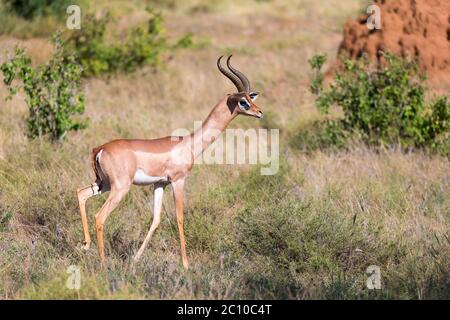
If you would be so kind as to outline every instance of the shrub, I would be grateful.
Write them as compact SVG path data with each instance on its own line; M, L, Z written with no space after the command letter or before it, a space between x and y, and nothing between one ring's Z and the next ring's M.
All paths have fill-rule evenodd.
M65 15L65 10L69 5L73 4L73 1L67 0L4 0L4 1L8 9L13 12L17 15L26 19L30 20L37 17L42 16L53 14L63 16Z
M411 61L400 58L388 53L384 53L385 65L379 65L374 68L369 65L367 60L363 59L357 61L343 60L343 70L337 72L334 81L326 91L323 87L323 76L320 71L326 60L324 56L315 56L309 62L315 73L311 86L311 92L316 95L316 107L323 113L328 114L331 105L337 105L342 108L344 115L343 119L337 120L341 125L343 132L359 132L366 143L380 145L387 145L399 144L406 149L421 147L428 147L448 153L449 135L450 105L447 97L440 97L432 103L426 103L425 98L426 89L424 83L425 77L421 75L416 63Z
M83 76L88 77L119 72L134 72L137 68L147 65L155 67L160 64L160 56L162 51L170 47L164 34L163 22L163 18L161 14L151 9L147 9L150 15L146 28L138 27L132 30L124 40L113 42L107 41L106 36L107 26L111 19L109 13L99 18L89 15L83 19L83 26L80 30L76 30L71 33L67 40L68 45L67 49L69 55L72 51L77 56L84 69ZM189 46L193 43L189 34L181 38L172 48L184 48Z
M30 138L48 136L53 140L62 140L69 131L86 127L86 122L74 116L83 114L85 106L85 98L81 86L81 77L82 69L73 56L64 55L63 43L57 38L55 42L56 46L54 54L48 63L35 68L31 66L32 61L21 48L16 48L14 57L8 61L2 64L0 68L4 77L4 82L10 92L9 98L22 88L26 95L26 102L29 108L29 115L27 121L27 133ZM22 85L14 86L12 80L17 79L22 80Z
M76 30L71 33L67 40L67 50L66 54L69 55L74 52L78 60L83 67L83 76L90 76L108 72L116 68L120 53L118 47L111 47L106 45L104 41L107 24L110 18L108 14L98 19L97 19L92 15L87 15L85 19L83 19L83 26L80 30Z

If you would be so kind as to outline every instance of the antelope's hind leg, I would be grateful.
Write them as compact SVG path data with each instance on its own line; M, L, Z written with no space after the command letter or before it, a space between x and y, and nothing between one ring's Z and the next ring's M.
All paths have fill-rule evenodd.
M130 188L130 185L126 185L128 186L118 189L113 187L111 190L108 198L101 208L95 216L95 224L96 230L98 250L101 264L103 267L105 258L104 251L104 244L103 227L106 220L109 215L118 205L123 198L128 192Z
M149 231L145 239L137 253L134 258L134 262L139 261L154 232L159 225L161 220L161 215L163 195L165 186L162 184L156 184L154 190L154 201L153 220Z
M86 201L90 198L96 195L100 194L99 188L96 182L90 185L77 190L77 195L79 206L84 235L84 244L83 249L89 250L91 242L89 231L87 216L86 209Z

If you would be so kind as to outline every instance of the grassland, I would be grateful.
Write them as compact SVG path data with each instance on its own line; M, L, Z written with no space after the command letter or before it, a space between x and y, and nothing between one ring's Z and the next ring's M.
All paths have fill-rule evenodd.
M450 298L450 180L448 159L416 152L404 153L397 150L373 150L357 143L345 151L318 150L307 153L293 148L290 142L298 131L320 117L308 92L309 69L306 62L316 51L335 56L345 18L357 14L364 5L364 1L270 1L186 1L156 1L164 14L168 34L176 36L192 31L196 45L167 57L167 67L157 72L145 68L131 75L120 75L107 79L91 79L86 81L88 129L70 134L64 144L55 146L43 140L28 141L24 133L24 120L27 110L22 95L5 103L6 89L0 85L0 299L134 299L175 299L179 298L234 299L252 298L330 299L413 299ZM93 181L89 158L91 148L114 138L149 138L167 135L177 128L192 129L194 120L202 120L221 97L235 88L216 71L215 62L219 54L235 53L235 63L247 74L261 94L258 105L268 114L266 122L246 118L236 120L231 126L245 128L267 126L281 128L281 168L276 176L261 176L256 166L201 165L195 167L188 181L185 205L187 248L192 267L186 272L181 265L173 201L168 189L163 204L163 220L139 265L131 262L151 223L152 189L134 187L119 207L106 222L107 268L100 270L95 244L88 253L81 249L82 231L75 190ZM94 9L112 8L117 22L111 27L120 30L145 21L145 1L98 1ZM1 48L8 50L18 43L26 47L36 61L45 61L52 52L47 38L18 39L13 35L0 35ZM368 290L365 285L366 267L376 265L381 268L382 290ZM70 290L65 285L69 265L79 266L83 272L81 290ZM93 216L105 200L103 196L88 201L89 218L94 235ZM1 52L0 61L4 61L8 54Z

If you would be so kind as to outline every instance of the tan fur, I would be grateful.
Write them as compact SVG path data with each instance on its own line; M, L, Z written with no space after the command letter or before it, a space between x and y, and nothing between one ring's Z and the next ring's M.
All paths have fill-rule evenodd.
M220 100L210 113L200 129L188 136L182 137L171 136L149 140L136 139L132 140L121 139L111 141L93 149L91 159L96 177L96 182L77 191L84 234L85 249L89 249L91 242L88 227L85 205L87 199L97 194L95 190L99 189L99 193L110 191L109 197L95 216L97 243L101 264L104 264L104 250L103 229L106 219L128 192L133 182L133 178L138 170L143 171L147 175L153 177L167 177L167 182L172 185L176 208L177 221L179 233L183 266L188 269L188 263L184 233L184 216L183 209L184 187L185 178L191 170L195 159L207 148L239 113L261 118L263 113L251 100L247 93L236 93L227 96ZM139 260L149 240L159 223L159 217L161 209L162 192L156 192L157 188L164 187L164 183L158 182L155 188L154 222L144 242L135 257L135 261ZM245 96L250 105L250 109L244 112L237 107L237 102Z

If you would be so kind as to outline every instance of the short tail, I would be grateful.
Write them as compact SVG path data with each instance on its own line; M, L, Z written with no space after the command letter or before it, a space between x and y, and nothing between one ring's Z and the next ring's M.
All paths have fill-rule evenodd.
M91 159L94 172L96 176L96 183L99 188L99 190L102 190L106 179L106 177L102 169L101 170L100 160L103 150L101 147L97 147L92 150L92 155Z

